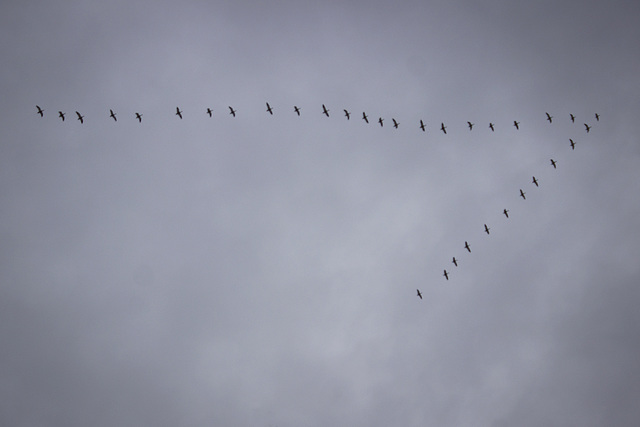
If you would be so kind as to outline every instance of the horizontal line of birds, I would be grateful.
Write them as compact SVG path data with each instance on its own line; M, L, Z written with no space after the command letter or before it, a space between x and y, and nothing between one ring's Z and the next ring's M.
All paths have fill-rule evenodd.
M519 190L519 197L526 201L526 193L521 187ZM445 268L442 275L448 282L450 274L452 273ZM469 253L471 253L471 247L467 240L466 242L465 240L463 248ZM534 176L532 176L532 180L530 184L534 184L537 189L539 186L538 179ZM483 231L489 236L491 228L485 223ZM552 158L550 160L550 165L555 169L557 169L557 161ZM509 210L504 207L502 214L509 220ZM454 255L451 262L457 269L458 265L458 260ZM573 150L575 150L576 143L571 139L569 139L571 148ZM416 289L417 295L420 299L423 299L420 289ZM596 117L599 122L599 116L596 113Z
M330 117L329 109L322 103L322 112L326 117ZM426 124L420 118L418 127L424 132L426 132ZM273 116L273 109L267 101L266 104L266 112ZM237 111L228 105L229 114L236 118ZM352 113L346 109L342 109L347 120L350 120ZM36 104L37 112L43 118L45 110ZM299 116L301 115L301 108L297 106L293 106L293 112ZM183 111L176 107L175 115L182 119L183 117ZM78 120L84 124L84 117L80 112L75 111ZM58 117L65 122L66 113L58 110ZM135 118L142 124L143 114L135 112ZM447 135L447 126L442 122L439 130ZM117 115L111 108L109 116L115 121L117 121ZM392 117L393 127L399 129L400 122ZM207 108L204 113L213 118L213 109ZM553 116L546 112L546 119L549 123L553 123ZM362 114L362 119L369 125L369 119L365 111ZM520 128L520 122L514 120L513 125L518 131ZM384 125L384 119L380 116L377 121L382 128ZM467 125L470 131L473 130L474 123L467 121ZM588 134L592 126L584 122L585 129ZM490 122L488 128L495 132L495 124ZM575 123L576 115L570 114L571 123ZM598 113L595 113L595 118L598 122L600 118Z

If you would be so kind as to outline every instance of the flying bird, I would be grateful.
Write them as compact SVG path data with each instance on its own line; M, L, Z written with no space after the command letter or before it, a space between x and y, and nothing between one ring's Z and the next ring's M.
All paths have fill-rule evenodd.
M503 213L506 217L507 218L509 218L508 212L510 211L506 209L505 210L504 208Z
M63 122L65 119L65 113L64 113L61 111L59 111L59 116L62 120Z
M378 123L379 123L382 128L383 126L383 121L384 119L380 117L378 121Z
M230 106L228 106L229 110L230 110L230 114L234 117L236 117L236 111Z
M182 111L180 111L179 107L176 107L176 115L178 115L180 119L184 118L182 116Z
M362 119L366 121L365 122L368 124L369 123L368 118L365 112L363 112L363 114Z
M584 122L585 129L586 127L586 131L588 134L591 128L591 126L590 126L585 123Z
M37 104L36 106L37 110L37 114L39 114L42 118L43 116L43 111L45 110L41 109Z
M113 121L117 121L116 114L112 111L114 110L110 109L110 117L111 117L115 120Z
M547 117L547 119L551 124L552 122L552 118L554 117L548 114L550 113L546 112L545 113Z
M474 124L469 121L467 121L468 126L470 131L471 131L474 125Z
M294 110L297 115L300 116L300 108L296 106L294 106Z
M520 191L520 195L525 201L526 199L525 194L526 194L521 188Z
M600 117L598 113L595 113L595 117L597 121L599 121L599 117Z
M570 145L573 151L575 148L575 143L571 138L570 141Z
M324 104L322 106L323 110L323 114L325 114L328 118L329 116L329 109L328 111Z
M490 122L489 127L492 131L494 131L494 127L493 123Z
M398 123L393 117L392 120L394 125L394 129L395 128L397 129L399 125L399 121Z
M78 120L83 124L84 120L83 122L84 116L82 116L77 110L76 112L77 116L77 120Z
M446 270L445 268L443 276L447 279L445 280L449 280L448 274L449 276L449 274Z
M273 114L273 113L272 109L269 104L270 103L266 102L267 109L266 111L270 113L272 116Z
M136 112L135 115L137 120L138 118L140 124L142 121L142 114Z
M489 230L491 229L485 224L484 223L484 228L486 233L489 235L490 234Z
M520 123L514 120L514 122L513 122L515 127L516 127L517 130L519 130L519 125Z
M424 133L425 131L425 125L423 121L424 120L420 120L420 128L421 128Z
M536 188L537 187L539 186L538 183L538 182L535 176L533 176L532 183L535 184Z
M422 301L422 298L423 300L422 295L419 289L417 289L417 295Z
M468 250L469 254L471 251L470 247L467 241L465 241L465 245L463 246Z
M575 117L574 115L570 113L570 116L572 123L575 123Z
M457 268L458 264L457 261L455 257L453 257L452 262Z
M446 131L446 127L442 121L441 124L441 129L445 135L447 133Z
M208 117L212 117L212 112L211 108L207 108L206 113L210 116Z
M348 121L349 119L350 121L350 113L345 109L343 110Z
M557 168L556 165L557 162L553 159L550 159L551 164L554 168L555 169Z

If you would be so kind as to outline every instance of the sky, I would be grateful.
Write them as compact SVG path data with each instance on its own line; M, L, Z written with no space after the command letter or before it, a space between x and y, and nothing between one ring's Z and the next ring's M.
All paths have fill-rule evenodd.
M295 426L637 426L640 422L640 262L640 143L640 27L638 2L531 1L326 1L45 2L35 0L0 4L1 87L0 129L0 424L16 426L201 426L208 425Z

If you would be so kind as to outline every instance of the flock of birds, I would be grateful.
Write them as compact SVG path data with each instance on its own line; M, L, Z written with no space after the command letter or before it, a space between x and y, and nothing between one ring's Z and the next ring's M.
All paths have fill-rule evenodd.
M530 184L533 184L537 189L539 186L538 179L533 175ZM445 268L442 275L447 281L452 273ZM519 197L526 201L526 193L521 187L519 190ZM469 253L471 253L471 245L465 240L463 248ZM458 268L458 259L453 255L451 262L454 266L454 268ZM555 169L557 169L557 161L552 158L550 160L550 165ZM506 219L509 219L509 209L504 208L502 212ZM553 120L553 116L546 112L546 120L551 124ZM484 232L488 235L490 235L490 228L485 222L484 227ZM570 138L569 140L571 149L575 150L576 143ZM584 125L587 133L589 133L592 126L585 123ZM417 295L420 299L423 299L420 289L416 289ZM575 116L570 114L571 123L575 123ZM514 121L514 126L519 130L519 122ZM599 114L595 113L596 122L600 120ZM469 129L472 129L473 125L472 123L468 122ZM493 131L493 127L490 122L490 129Z
M266 101L266 112L273 116L274 108ZM323 103L321 114L330 117L330 111ZM179 119L183 119L183 111L178 107L176 107L175 114ZM135 111L134 116L139 123L142 123L143 114ZM83 125L85 117L80 112L75 111L78 120ZM109 117L117 122L117 114L111 109L109 109ZM297 116L301 116L301 108L294 104L293 111ZM40 117L44 117L44 110L40 106L36 105L37 113ZM554 116L545 111L546 119L549 123L553 123ZM420 119L418 128L426 132L426 125L422 119ZM447 281L452 273L445 268L442 275ZM369 117L366 112L362 112L362 120L369 125ZM463 248L469 253L471 253L471 245L465 240ZM236 118L237 111L232 107L228 106L229 114ZM211 118L213 117L213 110L208 107L203 112ZM392 117L393 127L397 130L399 127L400 123L397 119ZM347 120L351 119L352 113L346 109L342 109ZM447 135L447 127L442 121L439 130ZM62 111L58 111L58 117L65 122L66 113ZM526 200L526 193L521 187L518 195L524 200ZM475 124L467 120L467 126L470 132L474 129ZM538 179L533 175L531 183L539 188ZM458 266L458 260L454 255L451 262L456 269ZM516 130L520 130L520 122L514 119L513 124ZM576 142L570 138L569 141L571 149L575 150ZM484 227L484 232L490 236L490 228L485 222ZM487 127L493 132L495 131L495 124L491 121ZM591 131L592 126L587 123L583 123L587 133ZM551 158L550 164L555 170L557 167L557 161ZM384 125L384 118L379 117L377 122L382 128ZM575 123L576 119L575 114L569 114L570 122ZM508 220L509 216L509 210L505 208L502 213ZM421 291L417 289L417 295L421 300L423 297ZM596 112L594 116L597 121L601 120L599 114Z
M330 110L322 103L322 114L330 118ZM134 118L142 124L143 114L135 111ZM420 118L418 128L425 132L427 127L423 120ZM183 119L183 111L177 106L175 114L179 119ZM274 115L273 108L270 104L266 101L266 110L270 115ZM117 122L117 114L111 109L109 109L109 117ZM301 116L301 108L294 104L293 111L297 116ZM37 114L44 118L44 111L46 111L36 104ZM80 112L75 111L78 121L83 124L85 115L84 117ZM230 116L236 117L237 112L233 107L228 106ZM58 117L64 122L67 114L62 111L58 111ZM397 119L392 117L393 127L398 130L400 123ZM208 106L204 112L211 118L213 117L213 110ZM447 126L441 121L440 131L447 135ZM342 109L347 120L350 120L352 113L346 109ZM369 118L366 112L362 112L362 120L369 124ZM553 123L553 116L546 112L546 119L549 123ZM382 128L384 125L384 118L379 117L377 122ZM467 120L468 129L472 131L475 124ZM518 131L520 128L520 122L514 120L513 125ZM488 127L493 133L495 130L495 124L490 122ZM584 123L585 130L588 134L592 126ZM575 116L570 114L571 121L575 124ZM596 112L595 117L599 122L599 116Z

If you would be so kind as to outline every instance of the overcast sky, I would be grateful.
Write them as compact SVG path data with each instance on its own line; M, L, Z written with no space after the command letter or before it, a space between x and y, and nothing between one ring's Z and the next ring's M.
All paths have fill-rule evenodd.
M161 2L149 1L22 1L0 5L1 102L0 109L0 424L10 426L561 426L640 426L640 143L640 7L637 2L515 1L261 1Z

